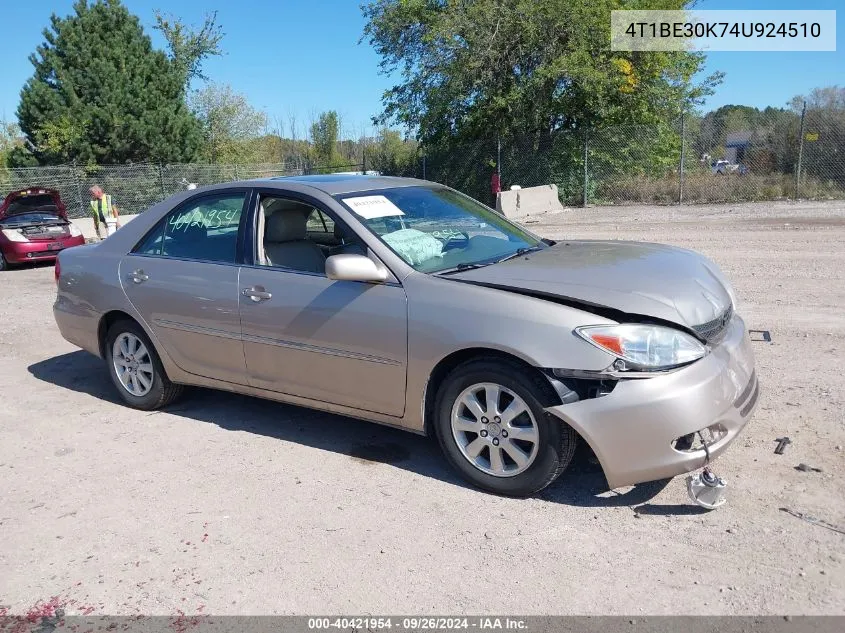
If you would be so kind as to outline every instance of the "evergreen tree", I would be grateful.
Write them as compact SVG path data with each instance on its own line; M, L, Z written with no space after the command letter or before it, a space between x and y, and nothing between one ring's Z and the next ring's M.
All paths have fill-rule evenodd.
M78 1L74 5L74 14L64 18L52 14L50 27L44 30L45 40L29 58L36 70L22 90L17 114L21 129L36 148L39 161L46 164L70 162L106 164L149 161L176 162L194 159L201 139L199 122L186 106L183 76L163 52L154 50L138 19L117 0Z

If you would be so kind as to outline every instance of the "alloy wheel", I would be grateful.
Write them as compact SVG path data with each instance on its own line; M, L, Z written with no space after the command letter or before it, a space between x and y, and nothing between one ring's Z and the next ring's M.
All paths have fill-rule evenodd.
M462 455L476 468L488 474L499 477L510 477L520 474L530 467L537 455L540 443L537 423L527 403L513 391L497 383L479 383L468 387L456 398L451 411L451 427L453 436Z
M123 332L115 339L112 351L113 363L117 378L123 388L130 394L137 397L141 397L147 394L153 386L154 370L152 359L143 341L133 333Z

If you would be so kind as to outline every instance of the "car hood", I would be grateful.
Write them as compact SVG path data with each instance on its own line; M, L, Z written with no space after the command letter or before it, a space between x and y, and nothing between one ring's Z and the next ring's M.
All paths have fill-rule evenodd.
M666 245L636 242L612 241L563 241L542 250L496 264L455 274L452 278L462 281L567 300L592 306L639 316L653 317L691 328L722 316L732 303L728 284L715 264L695 252Z
M62 220L68 221L66 209L62 202L58 191L53 189L37 187L28 188L10 192L0 204L0 220L18 215L35 212L39 213L52 214ZM27 205L25 201L32 201L32 205Z

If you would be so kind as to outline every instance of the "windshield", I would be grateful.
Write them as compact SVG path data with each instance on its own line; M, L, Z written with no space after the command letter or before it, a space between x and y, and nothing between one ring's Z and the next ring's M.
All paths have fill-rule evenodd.
M430 273L468 266L488 264L517 253L522 249L531 249L545 246L538 239L507 220L501 215L470 198L448 188L405 187L336 196L375 235L405 261L418 271Z
M0 221L4 226L33 224L50 223L65 223L56 213L35 212L33 213L19 213L5 218Z

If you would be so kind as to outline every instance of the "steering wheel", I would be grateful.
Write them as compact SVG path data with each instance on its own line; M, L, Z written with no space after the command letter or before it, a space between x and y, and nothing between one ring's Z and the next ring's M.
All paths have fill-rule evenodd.
M467 232L459 230L451 229L452 230L438 231L433 232L432 235L444 243L444 250L450 247L462 247L467 246L470 238Z

